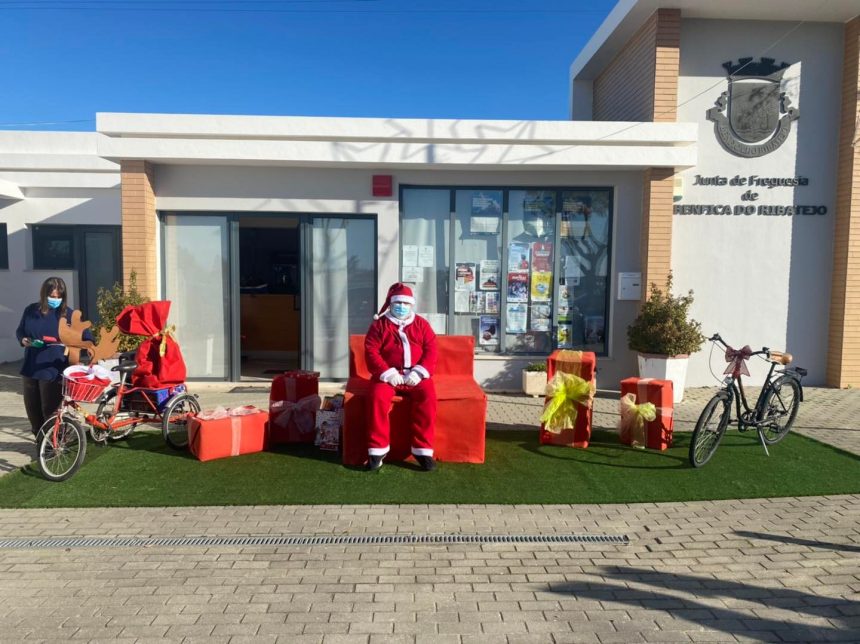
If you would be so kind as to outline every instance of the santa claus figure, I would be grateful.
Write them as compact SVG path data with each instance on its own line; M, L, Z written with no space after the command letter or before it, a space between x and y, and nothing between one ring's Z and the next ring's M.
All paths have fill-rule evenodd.
M432 378L437 358L436 336L429 323L414 313L415 300L411 288L401 283L396 283L390 287L385 302L368 329L365 342L366 361L371 374L368 414L369 440L367 470L374 471L381 468L383 459L390 449L390 415L394 395L408 396L411 400L411 451L423 471L432 471L435 467L433 444L437 404L435 388Z

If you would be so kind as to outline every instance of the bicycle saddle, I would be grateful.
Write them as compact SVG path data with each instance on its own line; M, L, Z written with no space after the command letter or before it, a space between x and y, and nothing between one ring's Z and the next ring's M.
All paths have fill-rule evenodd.
M120 362L126 362L132 360L136 357L137 350L130 351L124 352L119 353L118 358Z
M113 367L112 367L111 371L115 371L121 373L131 373L135 371L138 366L136 362L132 361L125 361Z
M771 361L785 366L791 363L793 359L793 354L776 351L770 351L770 359Z

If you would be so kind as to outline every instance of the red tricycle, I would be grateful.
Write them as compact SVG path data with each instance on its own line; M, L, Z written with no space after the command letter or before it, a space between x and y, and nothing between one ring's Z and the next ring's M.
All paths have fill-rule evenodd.
M86 451L86 435L83 427L87 426L92 440L101 443L120 440L129 436L137 426L144 423L161 426L164 439L168 445L176 449L183 449L188 445L187 419L201 410L196 396L188 392L185 383L157 389L127 386L127 380L137 367L135 351L120 354L119 364L110 369L120 374L119 382L113 383L100 378L77 378L70 374L63 373L63 399L57 413L47 420L37 435L38 463L42 476L51 481L63 481L73 476L83 463ZM97 404L95 413L88 413L79 403Z

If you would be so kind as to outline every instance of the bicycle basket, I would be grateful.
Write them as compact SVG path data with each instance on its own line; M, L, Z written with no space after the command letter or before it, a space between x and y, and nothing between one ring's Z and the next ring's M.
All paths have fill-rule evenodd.
M111 382L109 378L92 377L88 369L80 367L70 367L63 372L63 395L72 400L79 402L96 402L106 387L110 386Z

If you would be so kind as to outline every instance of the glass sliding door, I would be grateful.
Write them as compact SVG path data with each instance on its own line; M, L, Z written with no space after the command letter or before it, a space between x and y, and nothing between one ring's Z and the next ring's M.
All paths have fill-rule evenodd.
M188 379L229 379L231 356L231 303L230 222L226 216L187 215L166 215L164 219L164 273L165 297L172 302L169 321L177 326L176 335L185 359Z
M349 334L365 334L376 310L377 238L375 220L358 218L314 217L306 228L307 233L303 237L305 264L305 281L307 288L303 289L306 326L304 360L306 368L319 372L322 379L343 379L348 378Z

